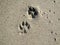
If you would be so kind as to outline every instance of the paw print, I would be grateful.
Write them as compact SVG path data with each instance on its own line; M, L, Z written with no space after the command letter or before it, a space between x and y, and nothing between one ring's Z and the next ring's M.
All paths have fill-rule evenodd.
M37 9L31 6L29 6L28 9L28 14L32 16L32 18L35 18L38 14L38 13Z
M18 26L21 34L22 32L23 34L27 33L30 28L30 24L26 21L25 23L24 20L21 24L21 25Z

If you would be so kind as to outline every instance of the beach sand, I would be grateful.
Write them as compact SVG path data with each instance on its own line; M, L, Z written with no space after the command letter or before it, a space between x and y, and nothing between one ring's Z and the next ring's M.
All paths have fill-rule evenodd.
M0 45L60 45L60 0L0 0Z

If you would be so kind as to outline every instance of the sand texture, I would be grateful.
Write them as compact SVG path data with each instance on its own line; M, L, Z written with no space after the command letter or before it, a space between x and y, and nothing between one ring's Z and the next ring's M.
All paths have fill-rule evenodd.
M60 0L0 0L0 45L60 45Z

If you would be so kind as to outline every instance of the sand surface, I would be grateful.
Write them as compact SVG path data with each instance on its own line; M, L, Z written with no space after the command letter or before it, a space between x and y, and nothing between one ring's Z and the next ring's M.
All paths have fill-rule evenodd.
M0 45L60 45L60 0L0 0ZM28 13L29 7L30 6L34 8L38 11L38 13L35 18L31 18L33 17L30 15L34 14L33 10L31 13L33 14L30 14Z

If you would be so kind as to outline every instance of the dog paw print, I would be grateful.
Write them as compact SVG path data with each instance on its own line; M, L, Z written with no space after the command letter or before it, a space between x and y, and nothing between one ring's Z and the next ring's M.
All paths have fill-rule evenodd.
M24 20L21 24L21 25L18 26L20 31L19 33L25 34L26 33L27 33L30 28L30 24L26 21L25 23Z
M28 7L28 14L31 15L32 18L34 18L38 15L38 11L35 7L29 6Z

